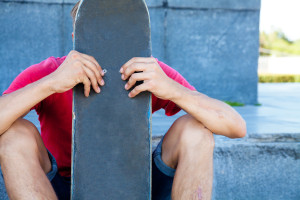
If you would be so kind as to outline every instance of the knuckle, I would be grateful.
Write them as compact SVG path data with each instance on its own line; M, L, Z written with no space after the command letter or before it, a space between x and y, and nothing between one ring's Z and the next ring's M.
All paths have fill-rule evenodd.
M96 59L92 56L89 56L90 59L94 60Z
M74 60L79 58L79 56L80 56L78 52L75 52L71 54L71 58L74 59Z
M85 74L84 70L80 68L77 73L78 76L81 77Z
M128 67L124 72L125 76L128 76L130 73L130 69Z
M137 62L135 67L137 71L142 71L142 67L143 68L141 64L137 64Z
M156 73L152 72L150 74L150 78L154 79L156 77Z
M137 74L132 74L131 77L132 80L136 80L137 78Z
M75 62L72 64L76 67L81 67L82 63L78 60L77 59L73 61Z
M100 72L98 72L95 74L97 79L100 79L101 77Z
M158 69L158 65L157 65L153 63L152 65L153 69L157 70Z
M150 89L154 88L154 83L155 82L151 81L149 82L148 83L148 88Z
M96 78L92 78L92 81L93 85L97 86L97 79Z

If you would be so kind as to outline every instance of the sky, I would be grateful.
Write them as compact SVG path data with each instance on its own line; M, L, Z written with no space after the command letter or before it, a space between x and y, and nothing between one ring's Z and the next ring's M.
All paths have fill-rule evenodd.
M260 31L264 31L268 33L273 30L280 30L284 32L288 39L293 41L300 39L300 0L261 0L260 26Z

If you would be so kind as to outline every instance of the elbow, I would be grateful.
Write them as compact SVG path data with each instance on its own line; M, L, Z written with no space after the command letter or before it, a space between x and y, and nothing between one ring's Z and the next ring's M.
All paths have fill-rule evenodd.
M237 134L237 138L241 138L245 137L247 132L247 128L246 123L244 119L241 119L241 123L240 121L238 128L239 126Z
M236 122L235 125L235 126L233 130L234 130L231 138L241 138L245 137L247 132L247 128L245 120L242 117L237 124Z

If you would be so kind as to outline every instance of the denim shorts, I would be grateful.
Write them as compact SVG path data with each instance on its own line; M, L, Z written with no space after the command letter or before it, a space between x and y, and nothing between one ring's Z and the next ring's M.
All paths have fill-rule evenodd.
M175 175L175 169L172 168L166 165L162 160L161 153L162 155L162 146L163 138L162 138L152 155L152 200L171 200L171 193L174 175Z
M162 160L161 155L162 143L163 139L162 139L155 150L152 155L152 200L171 200L171 192L174 174L175 174L175 169L171 168L165 164ZM59 200L70 200L71 181L69 177L63 177L59 175L56 161L52 154L48 151L49 158L51 162L52 167L51 171L47 175L47 176L51 183L54 189ZM4 183L2 172L0 166L0 200L9 200Z

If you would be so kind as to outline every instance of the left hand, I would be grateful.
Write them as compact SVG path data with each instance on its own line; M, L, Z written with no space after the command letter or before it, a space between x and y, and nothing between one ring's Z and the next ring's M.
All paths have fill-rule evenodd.
M143 81L143 83L137 86L130 92L128 96L132 98L144 91L148 91L153 93L157 97L162 99L166 99L170 100L174 94L174 88L177 82L168 77L161 68L157 62L155 58L151 57L146 58L140 57L136 57L131 59L121 67L120 71L122 80L128 80L127 84L125 85L125 89L128 90L134 86L137 81Z

